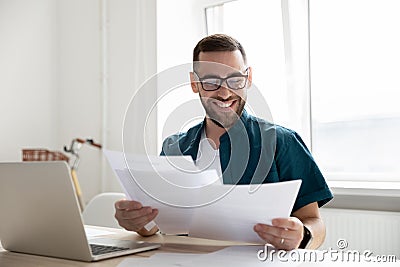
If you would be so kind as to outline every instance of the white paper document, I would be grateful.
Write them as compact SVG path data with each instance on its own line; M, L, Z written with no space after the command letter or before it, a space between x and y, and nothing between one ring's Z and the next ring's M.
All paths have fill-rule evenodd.
M230 267L245 267L266 266L271 267L288 266L293 267L297 266L308 267L337 267L345 266L352 267L357 266L361 267L370 266L399 266L399 262L377 262L376 259L370 258L368 262L363 256L360 261L356 260L340 260L340 256L337 254L326 253L327 250L310 250L298 249L289 251L277 250L270 246L268 251L265 246L231 246L212 253L200 254L166 253L158 253L148 258L129 258L122 261L117 267L140 266L186 267L202 267L207 266Z
M186 261L177 266L197 267L204 266L215 266L238 267L245 267L266 266L270 267L277 266L297 266L301 263L290 262L270 261L263 261L258 258L258 251L264 250L264 246L232 246L212 253L201 255L197 257L193 258L192 262Z
M200 254L178 253L158 253L148 258L128 258L122 261L118 266L119 267L145 266L148 267L168 267L193 266L192 261L202 255Z
M234 187L226 196L211 204L195 210L189 234L190 236L214 239L240 241L255 243L265 242L254 232L253 228L255 224L262 223L271 225L274 218L285 218L289 217L297 195L302 180L295 180L293 181L267 184L262 184L255 193L249 193L250 185L239 185ZM226 185L221 185L211 189L218 191L225 192Z
M159 210L159 214L154 220L161 232L168 234L178 234L187 233L191 236L205 238L260 243L264 242L253 230L254 225L258 223L270 224L273 218L289 217L301 184L301 180L258 185L255 191L253 185L221 185L216 171L199 171L190 159L183 157L158 157L146 158L135 156L125 156L122 152L104 151L105 154L118 177L127 197L140 202L145 206L150 206Z
M143 157L135 155L124 155L120 152L110 151L105 150L104 152L111 166L118 177L127 198L139 201L145 206L150 206L159 210L159 215L154 219L161 232L168 234L177 234L188 233L193 213L191 206L197 206L204 201L194 196L202 193L204 185L211 185L218 182L218 174L214 171L199 172L190 157ZM152 223L145 228L151 229Z
M263 261L258 258L258 251L263 250L265 246L232 246L212 253L202 254L165 253L159 253L147 258L131 258L123 260L118 267L139 266L152 266L175 267L193 267L216 266L238 267L269 266L299 266L301 262L280 261L276 259Z

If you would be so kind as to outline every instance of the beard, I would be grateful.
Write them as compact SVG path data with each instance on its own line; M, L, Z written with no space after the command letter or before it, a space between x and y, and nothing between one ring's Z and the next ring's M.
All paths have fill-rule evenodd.
M200 96L200 99L208 117L219 127L223 128L227 130L233 126L240 117L244 109L245 103L246 103L245 99L244 99L239 96L231 97L227 99L206 97ZM215 100L219 101L223 103L227 101L234 101L233 105L236 106L225 112L218 111L215 102Z

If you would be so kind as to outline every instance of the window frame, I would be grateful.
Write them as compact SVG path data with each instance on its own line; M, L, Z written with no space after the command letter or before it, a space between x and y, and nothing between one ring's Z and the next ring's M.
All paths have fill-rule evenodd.
M285 54L287 73L293 73L294 68L302 68L302 76L306 77L303 84L306 84L302 90L294 88L288 88L301 98L301 104L292 109L290 114L300 114L300 116L290 116L293 120L299 122L294 129L300 134L311 151L313 151L312 105L312 86L311 63L311 50L310 46L311 42L310 29L310 0L297 1L281 0L282 12L282 22L284 38ZM342 178L353 174L342 175L338 178L338 174L332 174L326 173L325 176L329 185L331 186L335 194L343 195L354 194L372 194L378 196L387 196L388 192L392 192L392 195L400 196L400 180L393 179L384 182L374 181L369 181L358 179L347 180ZM297 57L305 57L308 59L296 64L296 56L293 52L296 40L296 38L293 34L293 25L297 24L292 22L296 19L302 23L305 30L306 49L304 51L305 55L297 55ZM222 5L233 0L225 1L207 1L211 5L205 5L204 10L206 31L208 34L207 19L207 8ZM305 12L305 17L294 18L293 14L301 7ZM290 80L287 84L291 84Z

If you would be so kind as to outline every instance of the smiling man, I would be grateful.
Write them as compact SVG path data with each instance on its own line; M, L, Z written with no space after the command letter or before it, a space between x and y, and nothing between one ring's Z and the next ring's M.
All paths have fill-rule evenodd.
M199 124L191 128L186 132L173 135L164 140L162 155L190 155L196 163L204 169L215 169L220 175L222 184L233 184L271 183L302 178L302 184L290 218L275 218L270 225L259 223L254 226L254 230L263 240L279 249L291 250L297 248L319 248L325 237L325 227L318 208L327 203L333 196L313 158L298 134L293 131L249 115L244 108L247 100L247 90L252 86L252 68L247 65L246 54L241 44L232 37L220 33L203 38L195 47L193 53L193 72L190 73L191 87L194 93L198 94L206 113L205 119ZM122 200L115 203L116 212L115 216L121 226L128 230L135 231L142 235L151 235L158 231L157 226L148 231L143 227L157 216L158 210L148 207L143 207L140 202ZM275 203L260 203L260 205L272 205Z

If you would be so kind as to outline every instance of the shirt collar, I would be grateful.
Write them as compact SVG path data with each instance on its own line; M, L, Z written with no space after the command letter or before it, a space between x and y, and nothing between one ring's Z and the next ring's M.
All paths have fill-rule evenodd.
M205 122L206 118L204 118L204 120L199 124L197 129L188 147L184 152L183 154L189 154L191 155L193 160L195 161L197 159L197 155L199 147L199 144L201 139L202 131L205 131ZM220 137L220 142L222 142L227 139L229 139L230 134L231 135L235 135L238 133L243 133L243 130L247 129L246 128L246 122L250 115L249 115L245 109L244 109L241 115L239 120L235 122L235 124L225 133Z

